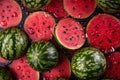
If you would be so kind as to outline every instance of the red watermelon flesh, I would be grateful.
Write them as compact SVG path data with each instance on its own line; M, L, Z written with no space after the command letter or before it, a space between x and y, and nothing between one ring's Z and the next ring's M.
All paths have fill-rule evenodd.
M100 49L106 53L112 52L116 51L114 50L120 46L120 23L118 19L111 15L107 14L100 14L96 16L92 19L90 21L88 24L87 28L87 32L88 40L91 45Z
M11 63L9 67L10 67L10 69L13 73L14 74L16 79L14 80L39 80L39 72L34 70L35 69L32 69L30 65L29 65L27 61L26 56L24 56L20 58L16 60L15 60Z
M0 63L8 63L10 61L8 60L7 60L0 56Z
M52 69L50 71L46 72L44 72L42 73L43 79L48 80L52 80L59 77L68 78L70 78L71 74L71 70L70 63L69 59L64 55L62 55L64 54L60 55L58 64Z
M61 20L60 20L57 25L55 29L55 37L58 42L64 47L68 49L73 49L71 50L77 49L83 46L85 42L85 38L84 31L81 24L73 19L71 18L65 18Z
M68 15L66 11L64 10L63 5L63 0L52 0L50 4L44 7L43 10L47 11L53 14L56 18L60 19L61 18L67 17Z
M43 11L40 11L32 13L30 16L28 16L24 24L24 28L29 37L34 41L43 40L50 40L52 38L53 34L53 32L55 24L55 19L49 14Z
M108 58L106 58L107 64L106 69L104 75L107 79L108 78L116 80L120 80L120 52L115 52L113 53L106 57Z
M0 0L0 27L2 28L6 28L15 26L19 24L22 18L22 12L20 7L18 3L14 0Z
M66 10L68 14L75 18L80 18L81 19L89 17L94 11L96 7L96 0L63 0L64 5L64 9Z

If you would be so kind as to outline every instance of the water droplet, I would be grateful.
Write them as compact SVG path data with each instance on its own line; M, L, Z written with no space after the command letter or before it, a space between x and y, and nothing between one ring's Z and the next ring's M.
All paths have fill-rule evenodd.
M25 61L22 59L20 59L20 63L23 63Z
M111 47L110 52L115 52L115 48L113 47Z
M88 38L88 36L89 35L85 34L86 38Z
M15 17L18 17L18 15L15 11L12 15Z
M113 64L117 64L116 60L115 62L114 60Z
M5 21L1 21L0 24L0 26L7 26L7 22Z
M15 69L20 70L21 68L21 66L17 66L17 68Z

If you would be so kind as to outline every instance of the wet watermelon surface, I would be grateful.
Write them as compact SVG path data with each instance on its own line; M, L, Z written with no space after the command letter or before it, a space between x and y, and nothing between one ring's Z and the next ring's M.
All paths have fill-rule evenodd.
M24 30L23 26L24 26L24 22L26 18L30 13L35 12L33 10L28 9L24 7L20 0L16 0L19 3L23 13L22 14L23 14L23 16L22 19L20 23L18 26L19 28L21 28L22 30ZM92 15L85 19L75 19L80 22L84 28L85 29L90 19L93 18L96 15L100 13L104 13L98 6ZM111 15L113 15L119 19L120 19L120 13L112 14ZM76 80L76 77L72 74L72 76L71 77L70 80ZM89 43L87 41L83 47L89 46ZM65 50L62 52L67 51L68 53L71 53L71 51ZM59 19L55 18L57 23L59 21ZM119 47L118 49L116 49L116 51L120 51ZM0 64L0 66L3 66L4 64ZM57 48L58 48L58 50L61 50L61 49L58 48L58 45ZM68 57L72 57L68 55ZM2 29L0 29L1 31ZM70 17L70 16L67 16ZM101 77L102 78L103 76ZM41 78L43 78L41 77ZM52 40L51 40L52 41ZM62 50L63 50L63 49ZM6 64L5 64L6 65ZM42 80L42 79L41 79Z

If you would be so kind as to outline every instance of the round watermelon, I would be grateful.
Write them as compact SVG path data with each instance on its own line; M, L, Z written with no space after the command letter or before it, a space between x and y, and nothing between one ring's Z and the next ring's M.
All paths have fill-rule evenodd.
M43 72L42 75L43 79L44 79L47 80L45 79L52 80L68 80L70 78L71 74L71 67L69 59L64 55L61 53L60 55L58 64L53 68L50 70L46 72Z
M25 33L21 30L17 28L7 28L9 29L2 30L0 33L0 55L4 58L10 60L16 59L22 56L24 51L26 50L28 43L28 39Z
M27 58L28 62L34 69L39 71L40 72L47 71L53 68L58 62L58 52L54 45L50 42L48 41L37 41L39 42L32 43L28 49L27 52Z
M3 28L14 27L19 24L22 18L22 11L18 3L14 0L0 0L0 27Z
M49 13L42 11L37 11L39 12L35 12L28 16L26 20L25 19L24 28L25 30L31 40L33 41L46 40L47 41L51 39L53 35L53 32L55 24L55 20Z
M119 13L120 11L120 0L97 0L97 3L100 8L105 12L110 13Z
M22 56L21 58L14 60L13 61L9 66L10 70L13 74L15 78L14 80L39 80L40 79L40 75L38 71L34 70L28 63L27 58L26 60L26 56ZM1 80L1 79L0 78L0 80Z
M102 52L95 48L91 47L87 47L83 48L77 52L76 53L73 57L71 63L72 71L76 77L77 77L81 80L98 80L101 75L102 75L104 70L105 70L106 64L106 60Z
M1 67L0 68L0 80L13 80L12 72L10 72L7 68Z
M63 18L65 19L61 19L57 24L55 28L54 35L55 33L55 38L58 43L64 47L68 49L74 50L79 48L83 46L85 42L85 36L84 31L82 25L78 22L71 18Z
M37 10L38 10L43 7L47 5L52 1L50 0L21 0L24 5L25 6L30 9Z

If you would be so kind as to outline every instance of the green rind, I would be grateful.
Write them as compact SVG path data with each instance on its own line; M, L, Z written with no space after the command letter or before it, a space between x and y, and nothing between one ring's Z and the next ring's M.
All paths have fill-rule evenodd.
M28 39L25 33L19 29L17 28L10 28L6 29L0 32L0 55L4 58L10 60L16 59L22 56L27 47L28 43Z
M103 53L96 49L91 47L87 47L85 48L84 48L79 51L73 56L71 64L72 70L76 77L77 76L79 79L84 80L97 80L103 72L105 70L106 66L106 61L104 56Z
M35 10L38 10L43 7L47 5L52 1L50 0L21 0L22 2L27 8Z
M120 0L97 0L97 3L100 8L105 12L110 13L116 13L120 12Z
M0 80L13 80L13 77L10 71L2 67L0 67Z
M37 41L39 42L32 43L30 47L28 48L27 55L27 59L29 64L36 70L41 71L39 72L47 71L53 68L58 62L58 52L54 45L50 42L41 41Z

